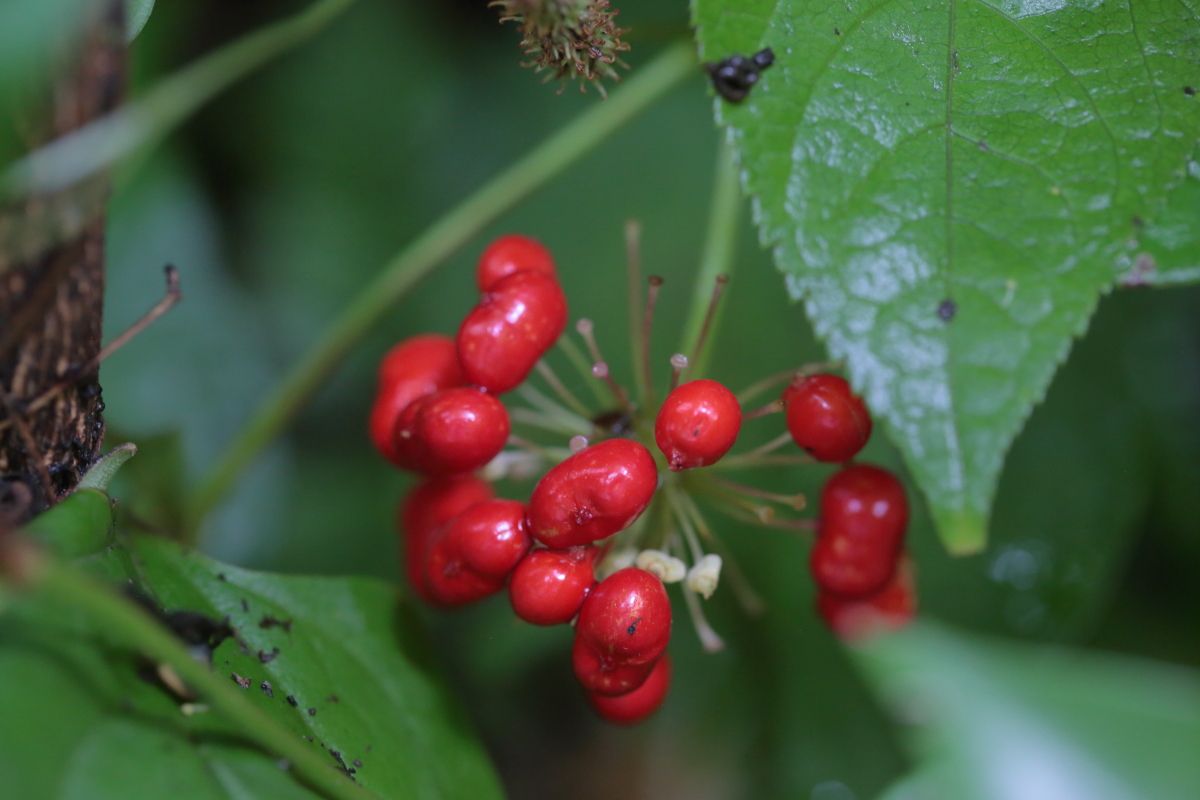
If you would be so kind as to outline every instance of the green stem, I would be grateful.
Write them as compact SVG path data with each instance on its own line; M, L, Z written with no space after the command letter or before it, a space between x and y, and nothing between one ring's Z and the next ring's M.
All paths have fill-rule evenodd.
M682 42L667 49L606 100L585 111L428 228L387 263L331 325L238 434L193 495L188 510L188 535L192 536L207 513L223 498L243 469L290 422L356 344L419 281L490 222L613 134L619 128L695 71L695 59L690 42Z
M361 800L377 797L336 770L320 752L247 701L230 682L219 677L207 666L193 658L181 643L139 607L75 568L54 560L46 560L31 585L46 596L88 615L98 628L120 639L127 645L157 662L167 664L215 710L237 726L244 735L270 754L287 760L303 781L334 800Z
M103 170L142 147L165 137L170 131L220 93L267 62L310 38L348 8L355 0L317 0L306 9L290 17L255 31L184 68L158 83L137 100L71 134L58 139L15 163L3 178L3 193L16 195L56 191Z
M740 193L737 170L730 147L723 143L718 152L706 238L699 268L696 274L692 299L679 352L688 354L701 333L710 303L715 282L719 275L731 275L734 264L734 252L738 227L740 222ZM711 352L715 331L723 314L719 308L712 321L704 347L688 367L687 372L694 376L703 375Z

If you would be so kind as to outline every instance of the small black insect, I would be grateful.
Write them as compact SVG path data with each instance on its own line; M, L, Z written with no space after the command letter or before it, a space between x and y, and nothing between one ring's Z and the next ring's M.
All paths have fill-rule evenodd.
M937 313L940 319L945 322L950 322L955 316L957 312L957 304L951 299L947 298L940 303L937 309Z
M739 103L743 101L760 78L760 73L774 64L774 54L770 48L765 48L749 58L741 55L735 55L718 62L705 65L715 90L725 99L733 103Z

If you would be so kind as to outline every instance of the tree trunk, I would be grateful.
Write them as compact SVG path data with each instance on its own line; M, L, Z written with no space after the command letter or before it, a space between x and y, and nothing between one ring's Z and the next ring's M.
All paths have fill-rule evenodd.
M104 209L107 187L103 179L56 193L24 198L0 210L0 471L9 493L31 499L23 516L30 516L71 491L96 459L104 433L103 404L97 369L92 363L100 350L104 285ZM59 73L47 82L40 128L27 137L31 148L79 128L118 105L124 81L125 52L123 3L117 0L86 5L89 15L76 38L64 44ZM46 403L45 394L62 383L69 384Z

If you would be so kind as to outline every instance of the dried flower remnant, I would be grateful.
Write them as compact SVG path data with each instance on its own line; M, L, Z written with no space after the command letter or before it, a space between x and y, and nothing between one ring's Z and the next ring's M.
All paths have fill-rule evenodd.
M489 5L500 8L500 22L514 21L521 26L522 39L520 45L524 54L531 58L521 66L533 67L537 73L546 72L546 81L579 80L581 92L590 84L603 96L607 96L603 80L619 81L617 66L627 67L618 54L629 50L629 45L620 38L627 32L614 22L619 11L610 8L609 0L494 0Z

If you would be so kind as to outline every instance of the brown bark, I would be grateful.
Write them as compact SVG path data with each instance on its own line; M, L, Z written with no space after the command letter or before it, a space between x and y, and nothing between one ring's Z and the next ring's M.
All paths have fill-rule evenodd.
M72 187L52 195L27 198L0 210L0 476L7 484L22 483L32 497L27 514L37 512L71 490L97 457L104 431L102 395L96 368L80 373L100 351L104 285L104 232L103 199L108 187L94 181L83 187ZM88 5L91 14L78 37L64 47L61 70L47 85L46 120L29 141L31 148L79 128L117 106L123 85L125 58L123 7L120 0ZM62 381L71 384L37 411L25 407Z

